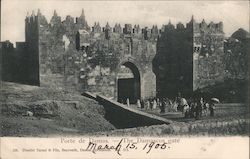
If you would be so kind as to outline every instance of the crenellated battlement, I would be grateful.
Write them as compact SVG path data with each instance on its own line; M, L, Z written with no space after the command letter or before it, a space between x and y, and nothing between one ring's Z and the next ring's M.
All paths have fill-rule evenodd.
M17 48L14 49L12 45L7 42L0 45L8 50L16 50L25 62L20 63L24 66L24 72L32 84L40 84L40 75L61 74L65 76L65 85L68 84L70 88L76 87L81 91L86 90L99 93L104 92L109 96L116 98L119 91L118 87L118 75L123 73L124 77L132 77L129 69L137 68L137 71L132 70L132 74L136 72L140 77L142 82L138 87L137 96L140 98L148 98L156 93L155 89L157 84L157 93L160 95L172 95L181 90L187 94L196 90L224 80L224 41L223 22L206 22L204 19L198 23L192 15L190 22L173 24L171 21L161 26L154 25L150 26L142 26L138 24L124 24L116 23L112 26L108 21L103 25L96 21L92 26L88 24L83 9L79 17L73 17L68 15L63 19L54 11L53 15L48 22L46 18L38 9L37 15L33 10L31 15L27 14L25 21L25 43L17 43ZM129 68L124 70L122 66ZM17 60L22 59L17 56ZM9 58L13 55L8 54Z
M223 33L223 23L221 22L216 23L212 22L211 22L208 24L206 23L204 19L200 23L195 21L193 17L193 15L191 19L186 25L186 26L182 23L180 22L175 25L177 26L175 26L169 21L170 22L166 25L163 25L161 31L161 32L172 31L177 31L190 30L194 32L207 32L212 33L210 32L217 33Z
M223 23L221 22L217 23L211 22L208 24L206 23L204 19L203 19L201 23L196 23L196 22L193 24L194 28L194 32L203 32L218 33L223 33Z
M189 22L185 25L180 22L175 25L172 24L170 20L169 20L168 24L164 25L160 28L156 25L154 25L151 27L142 27L138 24L133 25L131 24L126 24L122 27L119 22L112 26L107 22L105 26L101 26L99 22L95 22L92 27L89 26L85 17L84 11L82 8L81 16L74 18L69 15L68 14L64 20L57 14L56 10L54 10L54 13L50 20L49 24L46 19L38 9L37 16L33 11L31 15L27 14L26 20L26 25L28 28L32 28L32 26L36 26L37 23L42 24L50 29L56 27L62 27L66 29L72 29L76 32L83 29L87 31L92 34L98 33L105 34L105 38L109 38L113 33L122 35L127 34L132 36L144 38L146 40L151 39L155 39L162 34L168 32L180 32L191 31L195 33L223 33L223 23L221 22L217 23L211 22L207 24L204 19L200 22L196 22L193 16Z
M27 13L26 18L25 20L26 24L31 24L35 22L37 22L37 14L36 16L33 10L31 15L30 16L28 11Z

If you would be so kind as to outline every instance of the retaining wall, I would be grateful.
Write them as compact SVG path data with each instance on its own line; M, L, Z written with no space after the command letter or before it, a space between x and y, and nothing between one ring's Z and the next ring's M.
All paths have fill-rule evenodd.
M105 112L105 118L112 124L117 128L129 128L142 126L146 126L162 124L169 124L173 122L173 121L160 117L137 110L134 109L122 104L112 100L100 95L96 95L96 99L100 104L104 106Z

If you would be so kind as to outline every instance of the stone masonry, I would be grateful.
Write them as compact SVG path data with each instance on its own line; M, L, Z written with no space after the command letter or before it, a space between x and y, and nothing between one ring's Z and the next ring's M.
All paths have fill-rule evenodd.
M89 27L85 18L84 12L82 9L82 14L74 20L71 16L67 16L63 22L60 16L55 12L49 23L47 21L45 17L38 11L37 17L33 15L26 17L26 26L30 21L34 17L39 20L35 23L38 23L34 27L38 26L38 45L40 72L40 76L46 76L50 74L63 74L65 84L75 88L81 92L87 90L93 93L100 93L110 97L117 98L117 82L119 74L122 74L123 68L128 68L127 74L125 70L125 78L131 78L131 72L133 77L137 77L139 81L139 98L146 98L155 96L155 87L156 89L155 75L152 71L152 60L156 53L156 42L158 35L158 30L155 26L151 29L145 28L141 29L139 25L132 26L131 24L126 24L123 29L120 24L116 24L113 28L107 23L105 27L101 27L97 21L92 28Z
M108 22L103 28L97 21L91 28L88 24L83 9L80 16L75 19L69 15L63 20L55 11L49 23L39 10L36 16L34 12L26 17L25 22L25 42L18 42L15 49L10 42L1 42L2 72L1 76L3 80L38 85L42 85L46 82L50 82L50 79L54 74L66 88L76 90L81 92L86 91L107 96L107 97L118 100L119 94L125 94L120 90L127 87L135 92L132 96L136 96L137 99L144 99L156 96L174 96L179 92L186 94L223 81L231 75L244 79L246 75L246 65L231 65L233 60L229 54L235 44L246 45L245 43L239 43L235 37L234 42L224 41L223 22L207 24L204 20L200 23L196 22L193 17L185 26L180 22L175 26L170 22L159 29L156 25L142 28L138 25L125 24L123 27L118 23L111 27ZM239 56L245 55L245 49L243 49ZM238 68L242 71L237 75ZM224 53L224 46L228 48ZM245 41L250 41L248 37ZM134 92L124 92L130 94Z
M202 88L206 86L215 84L217 82L223 82L224 72L224 67L222 62L224 53L223 50L223 41L224 39L223 26L222 22L215 24L212 22L208 25L204 20L200 23L197 23L192 16L191 21L184 26L182 23L178 23L176 27L169 22L164 28L165 29L159 38L157 45L157 53L153 61L154 65L154 72L156 73L157 81L157 91L159 95L168 96L176 96L178 92L187 95L196 90Z

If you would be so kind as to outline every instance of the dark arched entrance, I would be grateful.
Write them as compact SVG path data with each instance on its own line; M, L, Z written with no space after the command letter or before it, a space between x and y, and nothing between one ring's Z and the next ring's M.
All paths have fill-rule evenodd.
M138 69L135 64L134 64L130 62L124 62L119 69L117 85L118 93L118 102L123 103L125 103L128 97L130 102L131 103L133 104L136 103L138 98L139 100L141 96L140 85L140 74ZM121 71L122 69L123 71L123 72Z

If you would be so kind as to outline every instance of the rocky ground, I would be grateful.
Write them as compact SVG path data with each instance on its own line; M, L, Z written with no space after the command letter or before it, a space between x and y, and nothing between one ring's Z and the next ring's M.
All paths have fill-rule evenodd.
M104 118L105 113L104 108L95 101L82 96L78 93L60 88L52 87L40 87L17 84L6 82L2 82L1 85L0 103L1 113L0 119L1 123L1 136L37 136L41 137L62 135L67 136L92 135L103 136L160 136L183 135L210 135L214 136L223 135L248 135L249 131L249 114L246 106L237 104L225 104L217 105L216 114L215 118L205 117L199 120L189 119L185 119L178 115L162 114L158 114L159 115L166 118L170 118L175 121L173 124L165 125L167 124L125 129L117 129ZM150 113L156 114L158 113L156 112L147 112Z
M82 135L88 133L115 129L113 125L108 122L104 117L104 111L103 107L93 100L82 96L80 94L61 89L49 88L24 85L5 82L1 82L1 98L0 96L1 113L0 119L1 123L1 136L42 136L65 135Z

